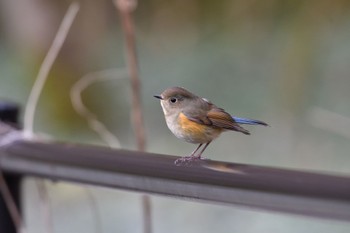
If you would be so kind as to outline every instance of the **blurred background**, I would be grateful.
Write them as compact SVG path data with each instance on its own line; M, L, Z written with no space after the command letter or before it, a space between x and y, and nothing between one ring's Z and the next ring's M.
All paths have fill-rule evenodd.
M268 166L307 170L333 174L350 175L350 2L345 0L298 1L292 0L233 0L229 1L177 0L145 0L139 2L137 9L134 13L142 89L142 98L147 137L147 150L151 152L176 155L187 155L196 147L176 139L166 127L159 102L153 96L172 86L182 86L212 101L234 115L258 119L269 123L271 127L250 127L251 136L235 133L225 133L206 150L205 157L218 160ZM111 1L98 1L86 0L81 2L81 8L64 45L51 71L38 105L35 120L35 132L45 134L57 140L64 141L105 145L73 109L69 95L70 88L83 76L89 73L108 69L117 69L116 79L97 83L83 93L84 104L118 137L124 149L135 149L136 145L129 117L131 97L129 80L121 74L125 69L124 44L119 15ZM24 106L39 68L71 1L43 0L0 0L0 98L18 102ZM154 232L302 232L350 232L350 223L260 211L233 206L221 206L152 196ZM84 186L65 183L55 183L47 182L52 206L55 232L95 232L96 219ZM142 215L140 194L108 189L93 188L92 192L97 204L103 232L142 232ZM32 179L28 178L24 185L26 192L24 198L25 217L30 233L44 232L42 216L37 209L37 192Z

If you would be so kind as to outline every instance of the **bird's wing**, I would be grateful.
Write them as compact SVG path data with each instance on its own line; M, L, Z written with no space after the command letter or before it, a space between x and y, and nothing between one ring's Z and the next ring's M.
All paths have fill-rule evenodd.
M183 111L182 113L190 120L197 123L205 125L213 125L209 118L207 116L205 112L203 111Z
M218 108L213 108L212 110L208 111L207 116L214 126L221 128L227 129L228 130L232 130L241 132L245 134L251 134L247 130L237 124L230 114L229 114L222 109Z
M208 111L184 111L183 113L188 119L197 123L205 125L212 126L228 130L232 130L241 132L245 134L251 134L246 130L237 124L233 118L226 112L224 110L213 105L211 109Z

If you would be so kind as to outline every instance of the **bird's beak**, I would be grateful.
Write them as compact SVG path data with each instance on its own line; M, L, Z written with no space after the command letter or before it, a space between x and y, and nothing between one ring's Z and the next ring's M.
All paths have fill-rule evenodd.
M154 95L154 97L159 99L162 100L163 100L162 96L158 95Z

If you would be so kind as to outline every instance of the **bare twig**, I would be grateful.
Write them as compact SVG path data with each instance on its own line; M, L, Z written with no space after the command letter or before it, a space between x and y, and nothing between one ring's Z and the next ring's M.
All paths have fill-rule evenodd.
M45 181L44 181L40 179L36 179L35 181L38 191L40 208L43 216L44 218L45 228L45 232L50 233L54 232L53 231L53 221L51 216L52 210L49 194L47 189L45 185Z
M143 151L145 150L145 135L143 119L140 97L140 83L138 71L138 64L136 52L135 37L135 33L133 20L131 12L135 10L137 5L137 0L113 0L118 10L121 17L122 26L125 38L127 63L131 82L133 96L132 97L132 111L131 115L136 138L137 140L137 146L138 150ZM144 233L152 233L151 205L151 201L149 196L145 195L142 197L143 209L144 228Z
M66 14L59 28L52 44L40 68L39 72L28 99L25 110L24 117L24 133L26 137L31 138L33 137L34 116L37 104L43 87L53 63L55 60L65 40L77 13L79 9L79 2L73 2L68 9Z
M94 216L95 224L95 232L98 233L103 233L103 230L101 218L99 214L99 207L97 202L93 194L92 190L88 187L85 187L87 188L83 190L85 191L87 195L88 201L90 204L93 216Z
M49 72L58 54L61 49L73 22L78 12L80 7L78 2L73 2L69 7L66 13L49 50L39 70L38 75L29 96L26 106L24 116L24 137L31 139L34 137L33 129L34 121L34 116L39 97L41 93ZM45 184L40 181L36 182L38 189L40 201L43 211L45 221L46 225L46 232L52 232L52 220L50 215L51 209L49 203L49 199Z
M309 111L307 115L309 121L312 126L319 128L343 136L349 139L350 139L350 117L319 107L312 107Z
M108 129L103 123L98 120L95 114L90 111L84 104L82 100L81 93L85 90L91 85L99 81L103 81L112 79L121 78L124 76L124 71L119 69L113 69L111 70L106 70L87 74L75 83L70 92L70 96L73 107L77 113L86 119L88 123L90 128L96 132L110 147L115 148L120 148L120 143L117 137L112 133Z
M2 170L0 170L0 192L8 209L13 222L16 229L16 232L19 233L23 232L24 226L23 227L23 222L18 208L13 198L6 182L4 178Z
M125 37L126 49L127 64L131 82L133 96L132 97L132 120L136 138L137 140L137 148L141 151L145 151L145 137L143 119L141 107L140 94L140 83L138 71L138 64L136 52L135 37L133 18L132 18L131 13L136 7L136 0L115 0L118 9L121 16L122 25Z

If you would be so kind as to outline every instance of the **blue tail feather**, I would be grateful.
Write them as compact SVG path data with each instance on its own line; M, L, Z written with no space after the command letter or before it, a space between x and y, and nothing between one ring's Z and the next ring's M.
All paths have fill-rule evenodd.
M268 124L262 121L251 119L246 118L242 118L234 116L231 117L239 124L257 125L261 125L268 126Z

